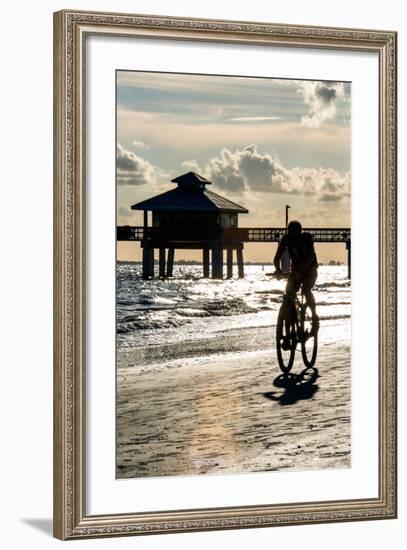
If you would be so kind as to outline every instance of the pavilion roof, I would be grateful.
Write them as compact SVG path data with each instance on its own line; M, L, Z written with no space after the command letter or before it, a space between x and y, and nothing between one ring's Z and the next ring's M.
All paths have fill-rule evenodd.
M249 213L246 208L212 191L206 190L206 184L212 183L205 178L194 172L188 172L188 173L173 179L172 182L178 183L177 188L165 192L140 202L132 205L131 209L135 210L166 211L214 211L236 213Z

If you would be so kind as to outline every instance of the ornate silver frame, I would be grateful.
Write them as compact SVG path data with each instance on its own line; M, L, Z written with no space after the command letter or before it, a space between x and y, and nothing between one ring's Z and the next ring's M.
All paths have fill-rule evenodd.
M157 16L68 11L54 13L54 363L54 536L61 539L258 527L281 525L396 518L396 357L396 55L396 32L385 31L281 25L250 22L180 18ZM187 510L181 511L90 516L86 514L85 471L85 314L85 234L84 227L85 195L83 103L84 49L86 36L94 34L185 40L339 49L377 52L379 59L379 191L379 447L379 498L369 499Z

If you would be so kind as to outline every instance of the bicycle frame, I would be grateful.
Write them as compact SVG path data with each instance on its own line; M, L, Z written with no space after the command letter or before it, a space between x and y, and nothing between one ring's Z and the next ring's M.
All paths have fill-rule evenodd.
M285 300L291 304L293 308L294 317L295 335L296 340L295 345L302 342L304 337L303 330L301 324L301 313L303 309L306 305L305 296L301 285L301 298L298 297L298 292L297 292L294 300L288 295L284 292L283 299L283 304Z
M277 324L277 355L279 364L282 371L286 374L291 370L293 364L297 346L300 342L303 361L307 368L314 366L317 354L318 344L318 339L317 334L313 329L313 322L307 313L308 304L301 283L301 297L298 296L299 288L294 297L284 292L283 299L278 315ZM307 348L307 342L312 339L312 348ZM290 353L286 357L283 356L283 352ZM312 324L310 330L308 321Z

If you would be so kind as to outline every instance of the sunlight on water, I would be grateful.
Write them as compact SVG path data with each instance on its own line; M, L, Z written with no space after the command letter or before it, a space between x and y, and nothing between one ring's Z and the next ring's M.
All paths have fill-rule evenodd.
M141 356L145 356L145 347L168 346L168 353L177 355L176 346L186 342L191 346L190 353L209 353L233 351L253 351L270 347L270 342L274 335L274 329L286 281L278 281L267 275L275 269L271 266L246 266L245 278L219 281L202 278L201 266L175 266L173 279L156 279L144 281L140 278L140 266L133 264L119 264L117 270L117 336L118 350L140 349ZM321 345L343 340L349 341L350 332L351 288L347 275L347 268L343 266L321 266L315 289L315 295L323 333Z

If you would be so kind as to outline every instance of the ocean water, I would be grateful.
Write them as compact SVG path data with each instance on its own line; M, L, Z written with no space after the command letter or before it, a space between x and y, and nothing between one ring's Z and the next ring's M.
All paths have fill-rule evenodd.
M141 280L141 265L122 263L117 265L117 352L131 351L134 364L158 364L165 360L195 357L205 354L245 353L249 351L270 350L275 346L275 327L286 281L279 281L267 275L275 270L273 266L245 266L245 278L220 281L202 278L202 266L174 266L174 278L165 279ZM319 346L342 341L350 343L351 289L346 266L321 266L314 291L321 323Z

